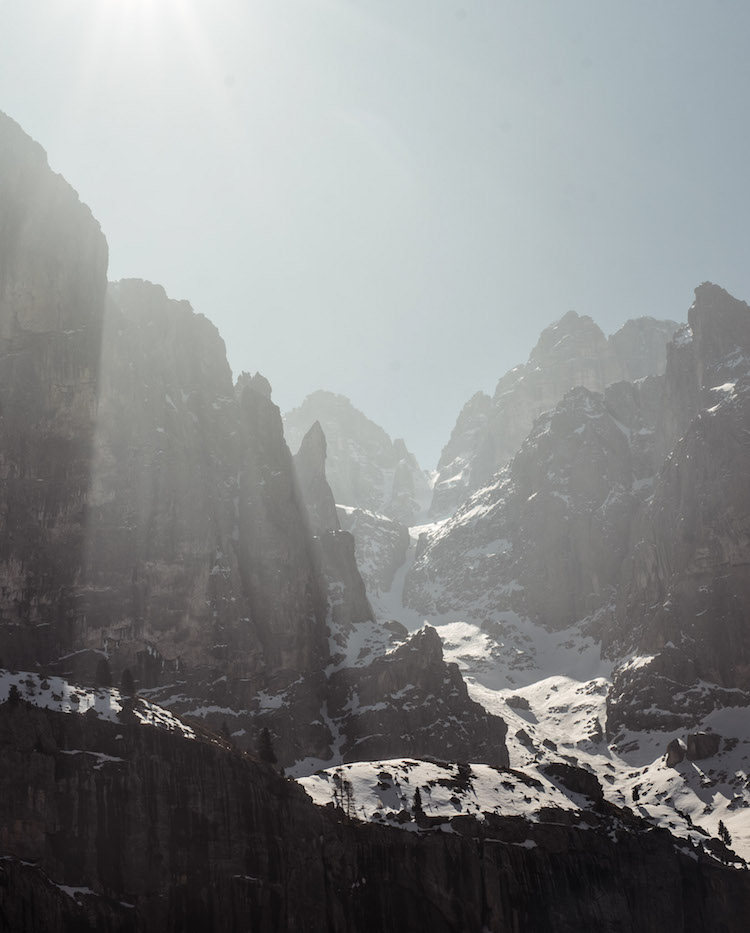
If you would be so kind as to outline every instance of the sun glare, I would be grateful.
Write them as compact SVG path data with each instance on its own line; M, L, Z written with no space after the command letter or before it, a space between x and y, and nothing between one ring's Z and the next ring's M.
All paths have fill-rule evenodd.
M201 28L199 5L191 0L99 0L89 5L89 28L85 54L78 65L82 93L95 93L101 84L129 82L136 86L175 66L203 72L199 77L209 85L214 72L212 50L205 30Z

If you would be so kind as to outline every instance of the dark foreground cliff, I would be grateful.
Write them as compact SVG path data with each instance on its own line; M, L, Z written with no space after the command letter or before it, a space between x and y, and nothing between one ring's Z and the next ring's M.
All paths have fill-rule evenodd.
M473 931L744 931L750 903L750 876L686 847L668 834L602 801L578 812L551 810L534 823L518 817L456 818L437 827L407 830L346 820L341 810L314 807L300 787L208 733L191 739L167 729L44 710L21 700L0 705L0 930L55 931L429 931L433 933Z

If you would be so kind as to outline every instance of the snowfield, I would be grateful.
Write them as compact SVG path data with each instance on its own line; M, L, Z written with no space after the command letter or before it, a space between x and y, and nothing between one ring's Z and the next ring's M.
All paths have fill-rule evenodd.
M413 812L415 791L419 789L425 816L450 818L459 814L472 815L481 818L484 813L521 816L536 822L541 808L548 807L574 811L585 806L584 797L564 791L539 772L522 773L481 764L454 764L403 759L393 759L373 762L358 762L319 772L298 781L317 804L324 806L332 803L340 806L352 816L365 820L391 819L403 811ZM413 831L418 829L415 822L398 824Z

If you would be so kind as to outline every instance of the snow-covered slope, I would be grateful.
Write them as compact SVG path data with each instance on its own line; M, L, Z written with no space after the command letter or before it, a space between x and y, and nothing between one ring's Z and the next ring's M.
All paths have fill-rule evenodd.
M195 738L194 730L167 710L143 699L124 696L120 690L110 687L92 688L78 685L56 676L44 677L32 672L0 670L0 703L8 702L12 687L16 687L19 699L38 707L71 714L88 715L110 722L130 721L176 732L187 738Z

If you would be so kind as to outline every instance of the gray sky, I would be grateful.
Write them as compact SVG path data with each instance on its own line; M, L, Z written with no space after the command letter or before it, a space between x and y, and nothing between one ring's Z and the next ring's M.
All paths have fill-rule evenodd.
M501 373L526 358L540 330L571 308L592 316L608 334L630 316L647 314L684 320L695 284L712 279L743 299L750 299L748 153L750 149L750 5L744 0L618 0L457 0L0 0L0 106L45 147L52 165L75 187L101 223L110 245L110 278L133 276L154 280L213 320L225 339L232 368L264 372L283 411L319 387L341 392L394 436L403 436L425 467L433 467L462 405L478 388L490 392Z

